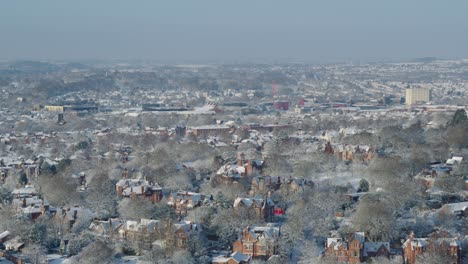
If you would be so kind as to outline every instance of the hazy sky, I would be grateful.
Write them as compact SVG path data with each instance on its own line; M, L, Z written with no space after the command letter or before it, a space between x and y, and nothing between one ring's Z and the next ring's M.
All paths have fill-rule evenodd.
M172 0L162 1L78 0L74 1L56 0L27 1L11 0L0 0L0 59L78 60L95 59L144 59L179 62L291 61L321 62L330 61L342 61L395 60L421 57L468 58L468 0L437 1L433 0L341 0L303 0L278 1L274 0L200 0L182 1Z

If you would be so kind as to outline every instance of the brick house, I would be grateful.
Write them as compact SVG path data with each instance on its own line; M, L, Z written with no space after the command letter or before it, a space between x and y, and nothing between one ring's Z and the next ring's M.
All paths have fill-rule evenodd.
M131 241L135 242L136 241L143 243L146 247L150 247L152 242L154 242L158 237L160 231L161 223L159 220L145 219L140 219L140 221L135 221L127 220L121 225L117 228L118 236L119 240Z
M334 153L335 155L336 156L344 161L352 161L353 159L353 149L352 147L348 145L342 146L343 145L338 145L335 149Z
M389 242L371 242L365 241L365 236L364 232L355 232L344 239L340 237L327 238L325 255L332 256L336 257L339 262L348 263L360 263L370 258L377 257L390 257L390 246Z
M238 209L244 208L252 212L257 216L259 220L271 221L274 215L274 211L275 207L273 202L268 196L263 198L236 198L233 206L235 210L240 210Z
M203 126L191 127L187 130L187 133L192 134L197 137L209 136L210 135L218 136L227 135L231 134L234 130L232 127L225 125L201 125Z
M423 263L419 258L429 251L432 251L433 253L445 255L450 259L450 264L461 264L462 262L461 242L459 237L455 238L451 238L449 234L445 232L440 233L436 233L432 235L428 238L415 238L413 232L411 232L408 239L404 242L402 246L403 250L403 258L405 264L412 264Z
M88 229L93 233L94 233L101 236L113 238L118 236L118 232L120 228L123 223L120 219L116 218L110 218L107 220L93 220Z
M251 191L254 193L264 193L270 191L275 191L279 189L281 187L282 181L280 176L256 176L252 178L251 185Z
M235 242L233 246L233 252L241 252L242 254L250 256L252 258L258 258L267 259L272 256L276 254L278 245L278 241L280 234L280 229L278 226L269 225L265 226L250 226L244 229L242 233L242 237Z
M15 198L12 203L13 211L18 215L20 215L30 220L34 221L43 214L47 214L51 215L55 214L56 210L55 208L51 207L46 199L43 200L36 196L32 196L34 197Z
M181 249L186 248L190 238L193 236L197 237L200 233L202 229L200 225L189 221L181 221L177 223L173 223L170 221L165 221L161 226L158 238L153 244L163 248L167 247L172 248L177 248Z
M368 162L374 157L376 152L374 147L363 146L357 145L358 146L346 145L340 145L332 146L330 142L327 142L324 148L324 153L331 155L334 154L338 158L344 161L351 161L356 160L364 162Z
M216 173L216 177L217 181L226 184L232 183L233 181L237 180L242 177L248 177L256 174L261 172L264 162L263 160L255 159L246 159L244 154L240 153L235 164L231 163L223 165Z
M225 184L230 184L235 181L239 180L242 177L246 175L246 169L244 166L240 166L237 164L225 164L217 171L215 176L213 180L218 183Z
M312 181L290 176L286 177L276 176L256 176L252 178L251 185L251 191L254 193L265 193L269 191L275 191L281 189L288 193L294 193L298 192L303 191L306 186L312 187L315 185Z
M155 203L160 201L162 197L162 189L159 185L155 183L151 183L146 180L138 179L120 179L116 184L116 190L118 195L122 197L128 197L132 198L141 197L145 198Z
M174 224L174 239L175 247L180 248L186 248L187 244L188 241L191 235L198 235L200 231L201 233L201 229L200 225L195 224L189 221L181 221L181 222Z
M201 206L202 203L205 197L202 194L198 193L191 192L185 191L177 191L179 192L172 193L169 195L167 204L172 206L178 215L184 215L188 212L187 211L192 209L195 207Z
M325 144L325 149L324 151L325 153L330 155L334 153L333 147L332 147L330 142L327 142L326 146Z
M65 234L70 233L71 229L75 223L77 219L80 214L87 214L91 215L92 213L91 211L78 206L79 205L76 205L70 208L61 208L54 216L54 221L59 231L63 234Z
M245 168L245 175L242 176L250 176L259 172L261 172L262 168L264 164L264 161L259 159L247 159L244 153L239 153L237 159L237 165Z

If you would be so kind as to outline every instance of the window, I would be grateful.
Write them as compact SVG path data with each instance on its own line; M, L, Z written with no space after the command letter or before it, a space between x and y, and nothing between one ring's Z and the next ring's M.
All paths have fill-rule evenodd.
M252 244L245 244L245 249L248 250L252 250Z

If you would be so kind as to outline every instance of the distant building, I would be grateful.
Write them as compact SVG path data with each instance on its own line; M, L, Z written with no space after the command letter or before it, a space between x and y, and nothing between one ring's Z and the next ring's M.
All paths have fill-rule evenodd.
M180 215L186 215L188 211L196 207L201 206L202 203L205 198L205 196L199 193L190 192L186 191L180 191L172 193L168 196L168 200L167 204L173 207L177 214Z
M49 105L45 105L44 108L46 111L53 112L64 112L64 106Z
M63 113L59 113L58 116L57 124L58 123L60 125L62 125L66 123L64 119L64 117Z
M405 97L406 103L406 105L409 106L423 103L431 101L430 100L430 89L426 88L409 88L405 90L406 99Z
M261 220L272 221L273 216L275 207L273 201L269 197L261 198L246 198L238 197L234 202L233 206L235 210L240 210L238 209L244 208L250 211L257 216L258 219Z
M202 125L204 126L192 127L190 128L190 132L195 136L201 136L218 135L216 136L223 135L227 135L233 132L234 130L232 127L224 125Z
M181 137L185 136L186 132L186 127L183 125L178 125L177 127L176 125L175 131L176 135Z
M156 183L151 183L146 180L138 179L120 179L116 184L116 190L118 195L124 197L136 198L137 197L143 197L155 203L160 201L162 197L162 188Z
M273 108L276 110L281 110L285 111L289 110L289 102L283 101L277 101L279 102L274 102L273 104Z

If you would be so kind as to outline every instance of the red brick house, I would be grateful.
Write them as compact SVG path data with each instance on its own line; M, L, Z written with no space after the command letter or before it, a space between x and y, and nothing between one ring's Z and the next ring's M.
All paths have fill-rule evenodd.
M365 241L365 236L364 232L355 232L344 239L340 237L338 238L328 238L326 244L326 248L325 255L332 256L336 257L339 262L348 263L360 263L370 258L377 257L390 257L390 246L389 242L371 242Z
M264 161L259 159L246 159L244 153L240 153L239 155L238 153L237 164L238 166L246 168L245 169L245 174L242 176L250 176L256 173L261 171L264 163Z
M204 198L204 195L197 193L185 191L177 191L179 192L172 193L169 195L167 204L172 206L178 215L184 215L188 212L187 211L192 209L195 207L201 206L202 202Z
M165 221L165 223L161 226L160 231L158 236L158 240L154 241L153 244L163 248L165 247L176 248L186 248L190 238L194 235L196 239L201 231L201 226L192 222L188 221L181 221L175 224L170 221Z
M449 234L445 232L440 233L436 233L432 235L428 238L415 238L413 232L411 232L408 239L404 242L402 246L403 250L403 258L405 264L414 264L423 263L420 258L425 254L430 251L433 253L438 254L446 255L450 260L449 264L461 264L462 262L461 242L459 237L455 238L451 238Z
M235 242L233 246L233 252L241 252L242 254L250 256L252 258L258 258L267 259L272 256L276 254L278 245L278 241L280 234L280 229L278 226L269 225L265 226L250 226L244 229L242 233L242 237Z
M186 248L187 244L188 241L191 235L198 235L201 230L201 229L200 225L195 224L189 221L181 221L181 222L174 224L174 242L176 247L179 248Z

